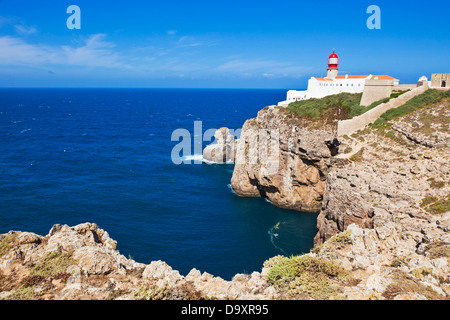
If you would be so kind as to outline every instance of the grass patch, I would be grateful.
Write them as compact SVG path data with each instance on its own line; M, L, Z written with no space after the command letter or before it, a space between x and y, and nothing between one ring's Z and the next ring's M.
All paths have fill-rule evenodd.
M326 123L332 123L333 121L340 120L350 119L356 116L363 114L379 105L399 96L407 91L398 92L392 93L390 97L383 99L377 101L368 106L361 106L360 104L362 93L357 93L353 94L349 93L342 93L328 96L319 99L313 98L305 100L297 101L290 103L287 109L299 116L314 122L320 120Z
M446 243L439 242L437 243L433 243L427 246L426 251L426 256L432 259L440 258L443 257L450 258L450 245Z
M393 282L387 286L386 290L383 294L384 297L390 300L396 296L400 294L412 293L416 293L424 296L428 299L433 300L437 300L444 299L446 298L435 292L432 288L421 283L418 279L413 277L402 271L397 269L393 273Z
M19 288L13 293L5 298L5 300L39 300L43 294L42 292L36 292L35 287L29 286L22 286Z
M165 286L159 287L155 285L145 286L139 288L133 293L132 298L134 300L207 300L208 298L202 297L200 292L196 290L192 284L189 282L180 286L173 287Z
M432 203L436 202L439 199L433 196L428 196L423 199L422 200L421 207L425 207L431 204Z
M51 252L46 255L33 269L32 275L43 276L41 277L55 276L66 273L67 268L71 265L77 265L77 261L72 258L72 252L60 253L62 252Z
M439 189L444 187L446 183L443 181L438 181L434 178L430 178L426 180L430 182L430 187L435 189Z
M361 148L361 149L350 157L349 160L357 162L362 162L364 160L363 155L364 151L364 147Z
M448 194L446 199L439 199L436 197L432 196L428 196L423 199L422 200L421 207L425 209L428 212L434 214L441 214L450 211L450 194Z
M389 121L393 120L408 114L414 111L429 105L434 104L443 100L443 99L450 98L450 91L444 91L433 89L429 89L423 93L414 97L408 101L403 105L399 107L388 110L377 119L370 127L381 130L386 129L391 127Z
M450 211L450 199L443 199L435 202L435 203L428 207L428 211L433 214L441 214Z
M347 146L343 151L344 154L348 154L348 153L352 152L352 148L349 146Z
M328 244L332 245L337 249L339 250L352 243L351 238L351 232L350 230L346 230L346 231L339 233L331 237L327 242Z
M9 234L1 235L0 238L0 257L1 257L6 254L13 248L15 239L16 239L17 235L14 233L7 233Z
M290 258L284 257L279 257L273 261L268 273L267 278L268 283L272 285L281 291L291 297L305 296L311 298L320 300L329 299L337 299L341 298L339 289L339 285L343 285L348 273L340 264L333 260L327 260L306 255L294 256Z
M320 120L326 123L331 123L336 120L348 119L353 109L359 106L362 94L360 93L356 94L342 93L341 94L333 95L318 99L314 98L294 102L290 103L288 107L290 111L302 118L305 118L312 121L316 121Z
M421 279L426 276L433 273L431 268L420 267L422 268L417 268L411 271L411 274L416 277L416 278Z
M391 262L390 266L396 268L400 267L404 265L407 265L410 260L410 259L403 256L395 256L395 257Z

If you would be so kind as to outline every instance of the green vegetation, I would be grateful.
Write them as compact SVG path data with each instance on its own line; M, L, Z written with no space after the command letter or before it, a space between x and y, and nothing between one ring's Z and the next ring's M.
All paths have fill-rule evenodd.
M336 234L322 244L313 248L311 252L318 254L319 257L324 258L334 258L335 256L336 250L340 250L344 248L352 243L351 238L351 230L346 230L346 231Z
M71 265L76 265L77 261L72 258L72 252L60 253L62 252L51 252L44 257L33 269L32 275L36 275L46 277L51 276L55 276L66 273L67 268Z
M379 105L399 96L407 91L398 92L392 93L390 97L375 102L368 106L361 106L360 104L362 93L351 94L349 93L342 93L328 96L319 99L313 98L307 100L303 100L290 103L288 107L290 111L302 118L305 118L312 121L316 121L320 120L329 123L333 122L335 120L340 120L349 119L362 114L374 108Z
M348 272L339 264L333 260L327 260L313 257L309 255L303 255L301 256L294 256L290 258L279 256L273 259L269 260L268 264L270 267L267 277L268 283L274 286L282 292L290 297L300 297L304 296L319 300L328 299L341 299L339 285L344 285Z
M430 178L426 180L430 182L430 187L435 189L439 189L444 187L445 186L445 182L443 181L436 181L436 179L434 178Z
M446 98L450 98L450 91L444 91L433 89L429 89L423 93L413 98L408 101L403 105L397 108L390 109L383 114L372 124L372 128L380 130L389 130L391 126L390 125L389 121L393 120L419 109L439 102Z
M432 288L423 284L416 278L411 276L405 272L397 269L393 273L393 282L387 286L383 296L388 299L392 299L396 296L400 294L412 293L416 293L425 296L427 299L434 300L444 299L444 297L435 292Z
M208 298L202 297L200 292L196 290L192 284L187 283L180 286L173 287L165 286L159 287L155 285L143 286L137 289L132 295L132 300L207 300Z
M423 199L422 200L421 207L423 207L427 206L432 203L438 200L436 197L430 196L428 196Z
M346 154L350 153L352 150L353 149L349 146L348 146L344 149L343 153Z
M410 260L410 259L403 256L395 256L395 257L392 261L390 265L392 267L397 268L403 266L403 265L407 265Z
M350 157L349 160L357 162L362 162L364 158L363 157L364 150L365 150L363 146L361 149Z
M425 197L422 201L421 206L423 208L430 213L435 214L441 214L450 211L450 194L448 194L446 199L438 199L437 197L429 196Z
M346 231L339 233L331 237L327 242L332 245L336 247L336 249L341 249L348 245L349 245L352 243L351 238L351 232L350 230L346 230Z
M43 294L43 292L40 292L36 291L34 287L30 286L22 286L19 288L13 293L5 298L5 300L39 300L40 298Z
M421 279L426 276L433 273L431 268L421 267L422 268L417 268L411 271L411 274L416 277L416 278Z
M65 283L71 275L66 272L68 266L77 264L76 260L72 258L72 253L68 252L64 253L60 252L51 252L44 257L37 265L35 265L31 273L20 281L20 286L10 295L4 298L8 300L39 300L44 295L52 292L53 289L52 280L61 280ZM4 277L0 273L0 288L4 287L1 282L4 280L10 283L13 282L12 279ZM13 289L12 287L8 287L9 291ZM5 237L1 240L4 241Z
M13 247L14 242L17 235L13 233L8 233L8 234L0 236L0 257L1 257L9 252Z
M427 246L426 250L426 254L429 258L434 259L442 257L445 257L450 258L450 244L446 243L441 243L437 242L439 243L433 243Z
M359 106L362 94L340 93L342 94L333 95L318 99L314 98L306 100L297 101L289 104L289 110L302 118L305 118L312 121L316 121L320 119L326 122L331 122L334 120L348 119L353 109Z

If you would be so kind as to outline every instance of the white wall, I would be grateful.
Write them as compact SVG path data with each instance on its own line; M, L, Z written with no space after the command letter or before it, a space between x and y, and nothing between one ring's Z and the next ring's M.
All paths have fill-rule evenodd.
M308 80L308 89L303 91L289 90L287 93L287 100L277 103L281 106L286 106L290 103L295 101L304 100L312 98L322 98L326 96L337 94L345 92L352 93L362 93L364 89L365 79L335 79L327 81L320 81L313 77Z

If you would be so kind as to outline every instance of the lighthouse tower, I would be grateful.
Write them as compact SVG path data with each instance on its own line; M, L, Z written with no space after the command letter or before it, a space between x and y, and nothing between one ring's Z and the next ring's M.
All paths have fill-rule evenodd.
M330 79L335 79L338 74L339 57L338 56L333 49L333 53L329 56L328 60L327 77L325 78Z

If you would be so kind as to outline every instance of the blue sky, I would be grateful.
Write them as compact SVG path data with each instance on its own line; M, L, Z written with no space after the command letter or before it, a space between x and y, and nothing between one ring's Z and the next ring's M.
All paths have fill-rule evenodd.
M304 89L310 76L323 76L326 72L326 60L334 47L341 59L340 74L387 74L400 79L401 83L415 83L422 74L430 77L431 73L450 72L450 38L448 28L449 1L412 2L408 1L299 1L247 1L243 0L211 1L120 1L50 0L42 1L0 0L0 87L169 87L198 88L273 88ZM68 5L74 5L81 7L81 30L69 30L66 25ZM365 12L371 4L381 8L381 30L369 30L365 23L370 15Z

